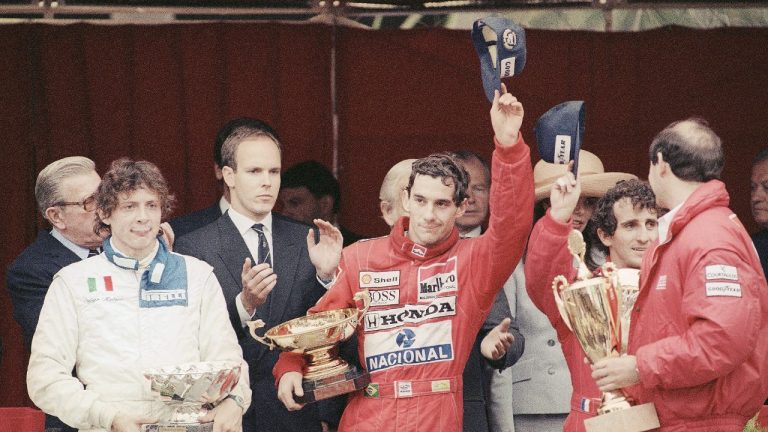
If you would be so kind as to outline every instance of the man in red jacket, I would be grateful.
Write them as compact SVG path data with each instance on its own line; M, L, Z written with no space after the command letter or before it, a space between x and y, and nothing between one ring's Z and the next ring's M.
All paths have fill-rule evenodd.
M746 231L734 213L728 208L729 196L724 185L719 179L725 161L720 139L702 119L688 119L670 125L656 136L650 147L649 181L656 195L659 206L671 209L659 222L659 240L645 256L641 265L640 290L632 315L627 356L602 360L593 366L593 375L602 391L625 388L638 403L654 402L658 413L662 431L697 430L712 432L726 431L741 432L747 422L758 410L768 395L768 301L768 291L757 254Z
M365 390L352 394L341 421L339 431L411 432L416 431L458 432L462 430L462 372L477 334L499 290L521 257L531 224L534 193L529 149L519 133L523 115L522 105L509 93L495 97L491 113L495 142L492 167L491 212L488 230L480 237L460 240L455 221L466 209L467 172L448 154L437 154L415 161L403 202L410 215L399 219L388 236L358 242L344 249L333 286L311 311L353 307L353 294L367 288L373 294L371 306L357 329L360 361L371 374L371 383ZM278 386L278 396L289 410L301 409L292 396L302 394L301 383L302 356L283 352L273 370Z

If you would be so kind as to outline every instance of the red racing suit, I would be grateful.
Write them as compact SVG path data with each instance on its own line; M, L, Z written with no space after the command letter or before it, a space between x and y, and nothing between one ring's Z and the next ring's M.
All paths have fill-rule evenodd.
M532 301L549 319L556 331L570 372L573 391L571 398L571 410L564 424L564 432L585 432L584 420L594 416L600 403L601 393L591 375L591 367L584 362L586 355L577 338L564 321L556 305L552 285L553 279L560 274L572 282L576 278L577 270L573 264L573 257L567 246L567 238L573 228L570 221L565 224L555 221L548 212L537 222L532 232L525 261L526 288Z
M636 356L641 384L628 388L629 392L639 403L654 402L663 431L742 431L745 424L759 409L768 395L768 290L757 254L748 234L736 216L728 207L729 197L723 182L712 180L698 187L673 216L666 241L653 245L644 257L641 268L639 295L631 319L628 352Z
M339 426L340 431L412 432L417 431L461 432L463 415L462 374L475 338L491 307L497 292L511 273L522 255L531 223L534 194L529 149L520 136L518 143L509 149L496 145L492 161L491 214L488 231L480 237L460 240L455 227L448 238L428 248L410 241L406 233L409 221L403 217L396 223L389 236L358 242L344 249L334 285L310 312L354 307L353 295L362 288L371 292L371 307L357 327L360 363L370 372L372 384L351 396ZM273 371L277 382L287 371L301 371L303 357L283 352Z

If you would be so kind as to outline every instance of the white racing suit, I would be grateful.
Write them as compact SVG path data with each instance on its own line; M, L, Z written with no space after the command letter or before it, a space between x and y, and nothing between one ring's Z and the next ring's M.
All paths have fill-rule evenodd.
M147 369L194 362L230 360L242 363L240 380L231 393L240 397L246 408L250 404L251 394L248 382L248 370L230 323L221 288L209 265L192 257L182 256L186 265L187 288L171 295L186 296L186 306L145 298L140 302L140 272L115 266L103 253L64 268L56 274L48 291L33 340L27 378L28 391L33 402L44 411L56 416L69 425L87 431L109 431L114 415L119 411L130 416L154 418L166 410L163 403L154 401L142 372ZM77 377L71 375L74 366Z

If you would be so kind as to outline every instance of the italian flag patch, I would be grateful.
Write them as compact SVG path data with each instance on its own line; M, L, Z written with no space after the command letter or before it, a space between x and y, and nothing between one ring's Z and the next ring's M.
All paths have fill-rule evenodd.
M88 288L89 292L95 292L99 291L104 292L113 292L113 285L111 276L105 276L100 278L88 277Z

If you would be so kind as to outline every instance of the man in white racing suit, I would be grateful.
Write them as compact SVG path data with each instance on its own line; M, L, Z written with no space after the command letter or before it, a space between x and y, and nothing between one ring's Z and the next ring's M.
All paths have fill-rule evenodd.
M160 222L170 211L173 199L159 170L150 162L121 159L112 163L95 194L97 205L97 229L111 234L103 243L104 253L65 267L56 274L46 297L32 344L27 380L30 397L37 406L79 430L126 432L139 431L141 424L155 422L167 409L164 403L153 400L142 372L148 369L207 361L229 361L242 364L240 378L231 394L199 421L213 421L216 432L239 432L243 413L251 399L247 368L229 320L222 292L210 266L194 258L172 253L158 236ZM74 366L77 371L77 378L70 374Z

